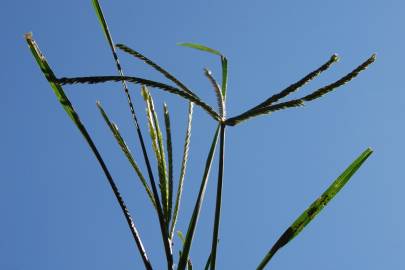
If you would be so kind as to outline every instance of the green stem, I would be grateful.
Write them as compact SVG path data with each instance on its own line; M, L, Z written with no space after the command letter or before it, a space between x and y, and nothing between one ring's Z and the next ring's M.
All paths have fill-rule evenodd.
M219 230L220 220L221 209L222 197L223 175L224 169L224 155L225 135L225 131L226 125L221 123L220 130L220 151L219 155L218 176L216 203L215 216L213 233L211 253L210 262L210 269L213 270L215 269L216 257Z
M141 131L137 124L137 130L138 136L141 146L147 169L151 184L152 189L155 199L157 208L159 223L162 234L163 241L165 250L168 267L168 270L173 270L173 258L171 246L170 241L168 237L168 232L166 228L166 222L164 218L163 211L159 199L159 197L154 178L150 163Z

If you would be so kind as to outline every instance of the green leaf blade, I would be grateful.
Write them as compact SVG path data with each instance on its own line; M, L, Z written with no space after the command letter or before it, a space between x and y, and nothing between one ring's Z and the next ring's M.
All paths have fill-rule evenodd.
M109 30L108 25L106 21L102 10L98 0L92 0L92 3L98 19L101 26L103 30L103 32L110 46L113 50L114 52L114 44Z
M202 51L210 53L215 55L222 56L222 53L217 50L211 48L201 44L195 43L191 43L185 42L187 43L178 43L177 45L185 47L191 48Z
M275 254L278 250L287 244L299 234L316 216L334 197L347 183L353 175L361 166L373 152L369 147L354 161L347 168L326 190L325 192L308 207L293 223L282 235L273 246L263 259L257 268L259 270L263 269Z

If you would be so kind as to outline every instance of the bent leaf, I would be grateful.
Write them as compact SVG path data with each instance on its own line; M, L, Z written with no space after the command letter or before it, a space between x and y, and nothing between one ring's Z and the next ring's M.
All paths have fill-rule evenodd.
M314 219L319 212L325 207L344 186L350 179L353 175L373 152L369 147L332 183L324 193L307 208L281 236L266 255L262 261L257 268L257 270L263 269L266 265L280 248L284 246L297 236L305 227L310 221Z
M214 54L214 55L223 56L223 54L217 50L213 49L201 44L193 43L178 43L177 45L181 46L195 49L206 52Z

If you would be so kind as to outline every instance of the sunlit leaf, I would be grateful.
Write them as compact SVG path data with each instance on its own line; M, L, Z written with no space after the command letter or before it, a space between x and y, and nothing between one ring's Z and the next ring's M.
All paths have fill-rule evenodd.
M344 186L350 179L353 175L360 167L372 153L372 149L368 148L330 185L323 194L310 205L293 223L282 235L273 246L266 255L257 268L258 270L263 269L275 254L278 250L284 246L297 236L305 227L310 221L314 219L319 212L325 207Z

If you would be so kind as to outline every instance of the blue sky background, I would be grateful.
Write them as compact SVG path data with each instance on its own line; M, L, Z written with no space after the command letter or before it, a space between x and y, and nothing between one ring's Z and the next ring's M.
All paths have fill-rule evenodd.
M222 220L217 269L254 269L278 237L303 210L369 145L376 151L329 206L292 242L280 251L269 264L269 269L403 269L405 247L404 180L405 96L403 82L405 2L399 0L283 1L118 1L101 1L115 41L137 49L156 61L176 75L214 107L215 96L202 71L202 67L210 67L218 78L220 71L217 57L177 46L177 42L185 41L202 43L222 51L229 59L228 113L233 116L260 102L324 63L333 52L341 55L341 61L294 96L300 96L341 77L376 52L378 61L353 82L326 96L303 107L261 117L227 130L227 138ZM54 94L37 67L22 36L30 30L58 76L116 75L114 64L90 1L15 0L4 3L0 13L2 29L1 116L0 259L0 269L142 269L142 264L124 219L102 172L85 142L56 100ZM156 269L164 269L164 255L156 216L135 175L97 111L95 101L100 100L121 131L145 172L124 94L118 83L92 86L70 86L65 89L91 133L119 186L132 212L151 260ZM196 106L194 117L189 164L185 182L185 193L177 228L185 233L201 178L205 160L215 127L214 121ZM215 182L217 170L213 167L191 255L195 269L202 269L209 252L213 219ZM160 113L162 101L167 101L171 112L174 136L175 180L178 176L185 128L187 105L180 98L152 90ZM138 61L120 53L124 69L129 74L164 81L160 75ZM146 137L144 109L138 86L131 85L132 96ZM181 246L176 238L175 251Z

